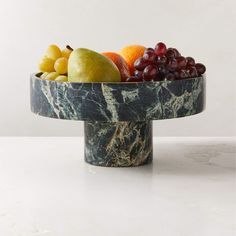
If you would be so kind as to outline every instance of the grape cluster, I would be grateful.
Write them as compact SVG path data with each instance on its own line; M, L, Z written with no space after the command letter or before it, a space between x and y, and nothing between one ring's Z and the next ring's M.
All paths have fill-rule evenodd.
M155 81L170 80L175 80L188 78L200 76L205 73L206 69L204 65L200 63L195 63L195 60L191 57L183 57L176 48L167 48L164 43L160 42L155 47L155 49L151 48L147 48L144 53L143 56L137 59L134 64L135 70L134 75L130 77L125 81L130 82Z
M65 49L61 50L57 45L50 45L46 51L46 52L39 64L39 70L42 71L36 75L42 79L49 80L55 80L59 82L64 82L68 81L67 75L68 65L68 60L70 55L73 50L68 44Z

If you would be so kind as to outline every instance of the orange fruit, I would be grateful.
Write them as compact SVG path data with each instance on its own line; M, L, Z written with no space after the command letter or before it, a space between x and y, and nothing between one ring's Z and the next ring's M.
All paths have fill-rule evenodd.
M114 52L104 52L101 54L105 56L109 59L116 65L120 72L121 76L121 81L124 82L125 82L128 77L130 76L129 69L128 65L122 56Z
M129 67L130 74L133 75L135 69L134 68L134 62L140 57L142 57L146 48L144 46L140 45L130 45L121 49L120 53L123 57L127 63Z

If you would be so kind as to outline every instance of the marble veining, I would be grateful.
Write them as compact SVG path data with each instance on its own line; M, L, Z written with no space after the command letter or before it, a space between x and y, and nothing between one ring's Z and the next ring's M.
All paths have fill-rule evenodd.
M85 122L85 161L91 164L103 166L122 167L138 166L141 165L146 164L152 161L152 122L146 122Z
M205 78L203 77L174 81L151 82L137 83L61 83L53 81L42 80L33 75L31 77L31 111L39 115L58 119L79 120L85 120L85 161L93 165L119 167L127 167L143 165L152 161L153 146L152 145L152 120L176 118L193 115L203 111L205 104Z
M42 80L33 75L31 76L31 110L36 114L53 118L75 120L113 122L122 121L140 121L166 119L188 116L196 114L203 111L205 102L205 78L203 77L189 79L176 81L169 81L142 83L60 83L53 81Z

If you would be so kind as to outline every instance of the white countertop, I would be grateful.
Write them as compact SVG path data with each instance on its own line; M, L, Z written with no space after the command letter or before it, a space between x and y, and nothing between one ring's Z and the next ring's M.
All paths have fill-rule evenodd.
M86 164L83 160L83 138L0 138L0 236L93 236L97 235L106 236L206 236L235 236L236 203L235 166L235 139L225 138L218 139L204 138L154 138L154 161L152 165L130 168L111 168L97 167Z

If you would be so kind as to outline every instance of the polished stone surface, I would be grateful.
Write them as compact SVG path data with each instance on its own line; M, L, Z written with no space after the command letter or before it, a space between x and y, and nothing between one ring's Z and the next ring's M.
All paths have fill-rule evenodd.
M30 84L31 92L31 109L35 114L53 118L75 120L98 121L116 122L117 121L141 121L167 119L187 116L196 114L204 110L205 102L205 78L201 77L174 81L148 82L140 83L61 83L53 81L42 80L32 75Z
M142 122L88 122L86 121L84 125L85 129L84 136L85 134L85 161L93 165L112 167L128 167L137 166L150 163L152 160L153 147L152 144L152 121Z
M138 236L230 236L236 235L235 226L236 199L235 148L235 139L197 138L154 138L154 155L153 164L132 168L107 168L92 166L85 163L83 159L83 138L26 138L0 138L0 236L7 236L111 236L119 236L123 235Z
M118 167L138 166L149 163L152 159L152 128L151 121L157 119L168 119L193 115L203 111L205 104L205 78L203 77L172 81L133 83L62 83L40 79L32 74L30 82L31 111L39 115L53 118L85 121L85 161L91 164L96 165Z

